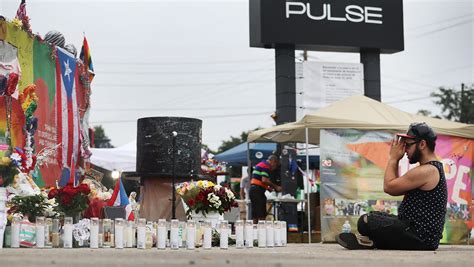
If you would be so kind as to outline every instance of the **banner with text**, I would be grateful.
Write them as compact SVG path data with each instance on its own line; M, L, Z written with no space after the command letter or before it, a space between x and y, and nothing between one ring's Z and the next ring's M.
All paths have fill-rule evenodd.
M334 242L336 235L340 233L345 219L350 221L353 231L357 231L357 221L360 216L371 211L383 211L393 214L398 214L398 207L403 197L393 197L383 192L383 178L393 133L386 131L365 131L350 129L321 130L320 145L321 153L320 157L321 161L320 169L321 177L321 233L323 242ZM444 163L449 196L448 197L446 220L443 236L442 243L457 244L468 244L469 232L473 229L474 219L474 211L472 203L472 173L474 140L448 136L438 136L435 152L439 160ZM410 165L406 156L399 163L399 173L403 174L418 165Z

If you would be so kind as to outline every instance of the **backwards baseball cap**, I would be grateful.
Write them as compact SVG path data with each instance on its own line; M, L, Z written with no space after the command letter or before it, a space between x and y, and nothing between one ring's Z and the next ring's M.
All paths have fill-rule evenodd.
M423 122L421 123L411 123L406 134L400 133L396 135L405 138L430 141L435 141L437 137L432 128L427 125L427 124Z

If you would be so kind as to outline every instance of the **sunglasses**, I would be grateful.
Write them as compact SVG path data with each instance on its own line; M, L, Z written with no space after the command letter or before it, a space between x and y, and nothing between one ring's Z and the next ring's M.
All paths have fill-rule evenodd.
M405 142L406 147L410 147L415 144L420 142L420 139L419 141L413 142L407 143L409 142Z

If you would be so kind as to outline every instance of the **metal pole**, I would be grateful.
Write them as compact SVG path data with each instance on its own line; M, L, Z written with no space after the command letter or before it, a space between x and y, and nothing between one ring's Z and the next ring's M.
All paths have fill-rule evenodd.
M251 168L250 149L250 144L251 143L247 142L247 173L249 181L251 181L252 177ZM251 214L249 213L250 209L251 208L249 208L251 204L249 203L247 203L247 198L250 199L250 198L247 194L249 194L249 192L247 192L246 196L245 200L244 198L243 200L245 204L246 212L246 220L253 219L252 217L251 219Z
M462 83L461 86L461 95L460 112L460 121L461 123L465 123L464 116L464 111L463 113L464 109L464 83Z
M247 169L247 173L250 179L251 175L251 167L250 152L250 145L247 141L247 164L248 168Z
M172 213L172 219L176 219L176 199L175 184L176 180L175 161L175 152L177 131L173 131L172 134L172 163L173 161L172 168Z
M308 223L308 243L311 243L311 226L310 222L311 214L310 216L311 211L310 198L310 191L309 176L310 178L309 171L309 162L308 141L308 129L309 128L305 127L305 131L306 151L306 180L305 178L306 183L307 193L307 197Z

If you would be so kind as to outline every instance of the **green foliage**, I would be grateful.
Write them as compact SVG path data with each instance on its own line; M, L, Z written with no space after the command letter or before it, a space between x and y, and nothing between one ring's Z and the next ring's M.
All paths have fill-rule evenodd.
M28 216L29 220L33 222L37 216L43 216L47 207L48 207L47 198L41 194L30 196L17 196L13 197L11 201L7 202L10 207L10 211L9 212L14 214L16 213L20 213Z
M417 113L417 115L425 116L427 117L442 118L438 115L433 116L432 112L428 110L422 109L423 110L419 110Z
M464 92L453 88L440 87L437 92L433 92L430 96L436 98L435 103L440 105L443 113L443 117L449 120L471 124L474 123L474 84L469 85L464 88Z
M111 140L107 137L103 128L100 124L99 126L94 126L94 147L97 148L113 148L113 146L110 142Z
M222 146L219 146L217 153L220 153L225 151L244 142L246 142L249 134L251 132L261 129L261 127L258 127L254 129L246 132L244 130L240 135L240 137L236 137L232 136L231 135L230 140L224 140L221 145Z

